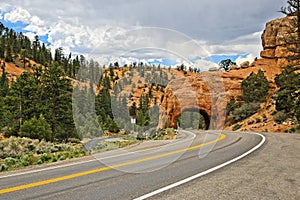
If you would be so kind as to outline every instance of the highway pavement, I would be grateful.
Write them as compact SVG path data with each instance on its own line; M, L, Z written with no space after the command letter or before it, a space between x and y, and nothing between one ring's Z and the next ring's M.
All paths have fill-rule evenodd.
M69 199L133 199L141 197L142 200L145 195L188 178L234 159L257 146L262 141L262 137L256 134L212 131L206 132L197 132L181 131L187 136L177 140L167 142L155 141L146 142L127 148L96 154L92 159L80 162L53 167L49 167L42 170L30 171L22 173L12 173L8 175L0 175L0 199Z

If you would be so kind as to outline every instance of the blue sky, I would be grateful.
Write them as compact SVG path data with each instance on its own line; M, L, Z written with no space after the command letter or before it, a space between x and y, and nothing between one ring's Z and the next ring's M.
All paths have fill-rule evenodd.
M4 25L5 26L9 28L11 28L17 32L21 32L25 33L26 32L30 32L23 29L29 24L26 24L20 21L15 22L15 23L8 21L1 19L3 20L0 20Z
M49 1L31 1L15 0L14 2L0 1L0 19L2 23L18 32L22 32L30 38L37 34L42 42L46 43L53 49L63 47L66 54L70 52L98 58L106 63L111 58L115 60L122 55L126 54L134 49L145 48L152 48L163 49L167 52L173 52L172 56L165 55L160 51L156 53L134 54L136 59L154 60L160 58L165 58L161 60L167 65L174 65L188 59L195 64L207 69L222 60L229 58L234 61L240 62L258 57L261 50L260 36L267 21L284 16L276 11L286 4L281 0L257 0L247 1L225 0L220 1L202 0L189 0L185 1L177 0L168 0L162 1L158 0L146 1L133 0L129 1L116 0L112 1L99 0L79 0L75 2L55 0ZM134 58L130 55L128 62ZM146 29L140 31L141 27Z
M219 62L225 59L231 59L232 61L236 61L236 59L241 58L245 58L250 54L238 54L234 55L213 55L209 57L206 58L206 59L211 61L215 63L221 63Z
M1 18L0 22L4 24L3 25L9 28L11 28L15 31L17 32L28 33L32 33L36 35L38 35L37 32L26 30L24 29L30 24L23 23L25 22L19 21L13 22L2 19ZM48 34L44 34L46 35L39 35L39 37L40 41L41 41L47 45L48 45L52 44L48 41ZM5 14L4 12L3 14Z

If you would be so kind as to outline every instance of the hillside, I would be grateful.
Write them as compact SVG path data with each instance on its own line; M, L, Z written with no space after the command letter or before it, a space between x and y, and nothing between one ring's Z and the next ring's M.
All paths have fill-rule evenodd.
M69 107L68 114L61 112L61 119L67 119L76 115L71 134L61 138L77 137L82 138L99 136L102 132L97 131L101 126L101 131L116 133L122 130L128 133L132 131L131 117L137 118L138 123L137 132L149 131L153 135L157 126L162 129L170 127L177 128L181 114L186 111L201 113L205 126L211 129L240 130L278 132L292 132L299 131L297 116L297 100L299 95L297 82L299 78L299 73L297 60L289 61L291 56L295 56L290 45L285 44L283 38L296 31L290 26L293 16L287 16L267 23L262 39L263 50L260 59L256 59L253 63L243 63L239 66L231 66L231 70L225 72L212 70L207 72L194 72L186 69L183 65L176 68L165 68L158 65L149 65L141 63L120 67L117 62L104 68L92 60L88 61L82 56L64 56L62 48L55 50L54 58L45 59L49 54L50 50L41 45L37 37L33 44L27 47L27 55L22 54L24 50L16 45L10 49L4 49L3 57L0 61L2 66L1 71L5 70L9 85L23 84L21 78L25 71L32 74L37 83L36 87L42 89L36 93L29 94L38 96L43 94L46 102L47 98L45 83L50 84L47 73L57 73L66 80L57 80L58 82L51 86L55 87L61 81L71 82L72 88L65 88L70 96L66 100ZM234 106L236 110L247 107L248 103L245 97L242 85L247 78L261 72L268 82L268 90L263 101L253 102L260 106L245 117L238 117L234 110L228 110L229 105ZM40 114L45 115L48 123L53 126L54 121L44 110L40 110L36 113L25 116L24 110L29 110L38 105L33 105L35 100L26 105L15 114L13 109L19 107L15 91L6 93L2 98L3 102L8 102L15 98L15 105L10 108L11 117L20 124L13 133L6 132L12 125L8 123L9 119L4 119L0 127L5 135L19 135L19 130L23 123L34 117L38 118ZM291 91L295 100L291 104L295 110L278 110L278 101L274 98L282 89L275 80L285 70L287 65L293 65L295 70L291 73L296 73L295 84ZM73 94L79 99L73 106L73 115L71 105L71 93L74 88ZM6 35L8 35L6 43L13 39L12 35L23 35L7 30ZM89 107L94 108L89 99L95 99L96 121L93 112ZM282 120L278 122L276 113L283 115ZM78 105L83 102L87 104L83 108ZM250 92L259 89L253 86ZM69 127L69 122L66 122L65 129ZM52 128L52 141L55 136ZM8 90L13 90L17 86L13 86ZM240 119L232 121L232 117ZM8 54L14 48L15 52ZM75 124L77 129L77 135L75 131ZM54 92L56 88L51 88ZM56 106L61 107L60 103ZM235 103L231 102L232 98Z

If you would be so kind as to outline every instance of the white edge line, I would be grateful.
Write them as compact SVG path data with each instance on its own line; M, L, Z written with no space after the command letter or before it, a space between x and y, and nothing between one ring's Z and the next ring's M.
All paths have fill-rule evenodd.
M228 165L241 159L250 154L259 148L263 145L266 139L262 134L258 133L248 133L251 134L259 135L262 139L260 143L251 149L239 156L226 162L214 167L202 172L179 181L164 187L149 193L134 199L135 200L143 200L173 188L203 176L212 172Z
M83 164L91 162L94 162L106 159L118 157L122 156L127 155L138 153L155 149L161 148L163 147L152 147L154 148L150 148L138 151L131 152L127 152L122 154L114 155L101 158L97 158L96 155L97 155L96 153L93 157L94 159L72 163L68 164L60 165L49 167L44 168L40 169L32 170L24 172L16 173L17 174L12 174L0 176L0 179L11 177L35 173L45 171L61 168L63 168L71 166ZM191 140L193 140L196 136L195 134L189 131L185 131L191 133L192 137L193 138L185 138L182 140L177 141L173 143L167 144L165 145L173 145L178 143L182 143Z

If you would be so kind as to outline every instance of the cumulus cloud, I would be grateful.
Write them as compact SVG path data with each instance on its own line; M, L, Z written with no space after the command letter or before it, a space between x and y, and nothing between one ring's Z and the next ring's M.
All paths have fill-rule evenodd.
M64 53L72 52L78 54L97 56L99 60L106 61L115 60L119 57L121 62L133 62L137 60L167 58L182 62L193 63L202 68L216 65L204 59L213 55L228 55L247 54L250 59L259 55L261 48L260 35L266 21L280 15L277 11L283 4L281 0L249 1L224 0L219 2L208 0L190 0L186 2L179 0L159 1L161 0L143 1L135 0L131 1L115 0L116 1L78 0L75 6L66 1L53 0L49 1L28 1L16 0L13 4L0 2L0 9L3 13L3 19L12 22L22 21L28 25L23 30L30 31L25 34L31 38L36 34L41 36L47 35L52 48L64 47ZM239 63L246 58L238 58Z
M11 23L21 22L25 24L27 24L26 25L24 29L26 31L32 32L27 34L31 39L32 37L32 33L42 36L47 34L49 30L48 31L49 28L45 26L45 22L42 20L37 16L32 16L29 11L20 7L16 7L18 8L14 8L10 11L5 13L3 19L6 21L13 22Z
M19 7L12 10L12 11L5 14L4 15L4 20L9 21L14 23L15 22L20 21L26 23L30 23L31 16L29 12L26 10L22 8Z
M237 66L238 65L239 65L244 62L246 61L250 61L248 62L251 63L254 61L255 57L254 55L250 54L245 57L244 58L242 57L241 56L236 59Z

